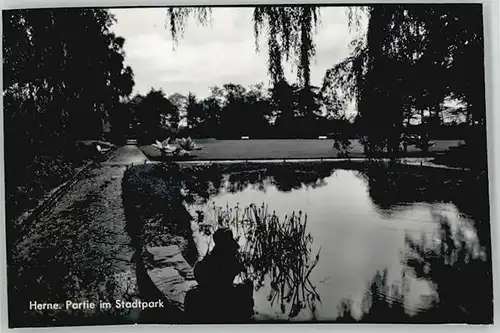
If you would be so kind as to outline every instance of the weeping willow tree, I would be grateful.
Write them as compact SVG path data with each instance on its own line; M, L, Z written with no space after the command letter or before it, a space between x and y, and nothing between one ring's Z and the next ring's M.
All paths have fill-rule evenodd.
M427 139L432 124L442 124L441 104L446 97L452 96L465 102L468 106L466 120L469 125L478 124L485 124L482 20L481 7L458 5L450 6L436 5L432 6L412 5L400 6L386 5L351 9L350 25L360 26L352 17L359 17L360 11L368 16L368 23L366 32L353 42L351 54L347 59L328 70L325 76L323 87L323 93L335 96L340 100L339 105L346 105L348 101L355 100L361 125L361 135L367 152L380 152L384 150L397 154L404 129L415 116L420 120L422 136ZM485 138L485 133L480 133L480 136Z
M299 83L304 87L310 86L310 65L315 53L314 35L319 24L320 9L316 6L256 6L253 15L255 42L256 51L259 51L259 39L264 35L266 39L268 48L268 70L273 82L277 83L285 80L283 65L285 61L290 62L295 66ZM182 36L189 19L193 18L204 25L210 24L212 11L210 7L170 7L167 11L167 21L170 32L176 44Z
M427 32L422 21L414 19L411 12L401 7L387 6L378 6L365 9L369 19L366 33L353 43L352 55L326 72L323 90L344 90L344 99L355 99L362 130L362 140L368 153L375 153L387 150L393 153L398 153L404 121L411 112L412 108L419 107L426 108L426 102L421 97L425 95L424 89L428 86L428 79L424 81L417 77L423 63L428 64L434 63L434 59L424 59L428 48L426 37ZM437 99L444 98L441 93ZM416 106L415 101L421 104Z

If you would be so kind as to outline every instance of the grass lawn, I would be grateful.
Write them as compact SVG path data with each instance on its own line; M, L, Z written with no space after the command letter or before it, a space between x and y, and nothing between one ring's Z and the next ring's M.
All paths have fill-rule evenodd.
M282 140L201 140L199 142L203 147L201 150L192 152L191 159L206 160L235 159L278 159L325 158L334 158L339 157L339 150L333 148L334 140L318 140L314 139L308 140L284 139ZM430 149L430 153L443 152L452 146L458 146L461 140L435 140L435 146ZM144 145L139 148L152 160L161 160L160 151L150 145ZM362 145L356 140L351 140L351 145L349 152L349 157L364 157ZM414 146L408 146L408 155L416 156L420 154L420 150Z

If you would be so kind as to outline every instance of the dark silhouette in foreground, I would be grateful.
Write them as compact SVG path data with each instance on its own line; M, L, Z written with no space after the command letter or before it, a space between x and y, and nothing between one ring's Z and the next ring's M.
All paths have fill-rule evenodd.
M239 246L233 237L231 230L227 228L220 228L213 235L215 248L194 266L194 274L198 285L187 293L185 301L185 309L188 320L195 322L210 323L244 322L249 321L253 314L253 283L248 280L240 284L233 284L234 278L244 269L239 254Z

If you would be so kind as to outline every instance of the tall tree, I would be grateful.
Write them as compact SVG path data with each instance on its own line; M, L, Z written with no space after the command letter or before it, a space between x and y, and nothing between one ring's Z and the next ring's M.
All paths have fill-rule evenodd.
M420 120L426 127L421 134L428 135L432 124L440 121L442 109L441 104L447 96L452 95L468 100L480 95L475 104L484 106L484 77L482 45L482 23L481 7L476 5L436 5L432 6L414 5L385 5L366 8L361 12L369 16L367 31L365 37L356 43L351 56L328 71L325 77L324 89L332 91L343 88L346 98L356 98L358 110L365 126L361 126L365 135L370 138L368 149L378 150L387 148L395 153L398 149L398 143L402 129L401 121L411 118L411 111L418 112ZM479 124L484 120L484 107L479 107L477 111L468 110L477 116ZM470 78L465 79L457 73L470 73ZM467 82L474 82L475 90ZM473 70L467 68L467 62Z
M98 9L39 9L35 10L17 10L4 12L4 94L14 94L33 101L34 113L47 120L38 119L37 127L46 128L37 140L43 142L52 136L69 135L74 139L89 136L99 136L104 122L108 120L108 111L118 104L120 97L129 95L134 83L131 69L123 65L124 56L123 49L124 39L114 35L109 29L116 19L106 10ZM92 40L92 48L84 42Z
M172 119L170 120L172 128L176 130L178 129L180 121L186 117L186 111L187 97L179 93L174 93L168 97L169 101L174 105L177 111L177 115L173 115Z
M141 141L148 142L153 142L156 140L164 140L167 136L171 136L175 134L179 120L179 115L177 107L169 100L161 89L159 90L152 89L143 97L135 97L138 102L136 112L138 120L139 133L141 137Z
M186 106L186 119L188 131L192 136L197 137L199 136L199 128L201 124L205 121L203 106L198 100L194 93L190 92L187 97Z
M271 102L276 114L274 125L274 127L277 132L278 136L289 137L293 136L296 131L295 130L296 102L294 93L297 87L289 84L286 80L281 80L281 81L274 83L270 90L271 98Z

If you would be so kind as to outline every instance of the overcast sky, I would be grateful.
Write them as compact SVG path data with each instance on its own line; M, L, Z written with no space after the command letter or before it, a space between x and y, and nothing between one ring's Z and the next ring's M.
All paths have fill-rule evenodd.
M208 26L199 25L193 20L188 23L184 36L174 50L170 33L166 25L166 8L142 8L138 9L111 9L118 22L112 27L116 34L125 38L126 64L132 67L135 77L135 86L134 93L147 93L151 87L163 89L167 95L178 92L184 94L193 92L200 97L205 97L210 93L209 86L221 85L229 82L246 86L260 82L269 83L267 68L267 50L264 45L265 39L261 40L261 51L256 54L252 18L253 8L214 8L212 14L212 23ZM346 7L326 7L321 9L321 22L315 38L316 48L316 56L311 68L312 84L320 86L326 70L346 57L349 52L348 44L354 36L354 32L350 34L347 23ZM287 77L294 81L296 76L289 68Z

